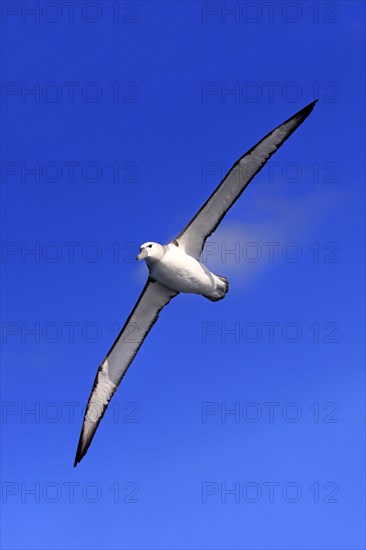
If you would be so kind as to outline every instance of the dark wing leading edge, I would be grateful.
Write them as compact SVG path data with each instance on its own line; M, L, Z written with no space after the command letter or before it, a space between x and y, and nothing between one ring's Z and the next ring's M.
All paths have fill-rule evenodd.
M315 100L279 126L267 135L263 139L236 162L220 184L186 227L173 242L184 248L185 252L199 260L206 240L215 230L227 212L244 191L247 186L268 160L310 114L316 102Z
M147 335L158 318L161 309L169 303L178 293L163 285L149 278L131 314L104 360L99 367L89 399L85 414L74 465L81 461L88 449L98 426L113 395Z

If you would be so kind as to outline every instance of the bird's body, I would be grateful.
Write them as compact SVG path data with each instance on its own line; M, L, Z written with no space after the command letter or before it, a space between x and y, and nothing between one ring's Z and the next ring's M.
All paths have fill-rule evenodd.
M118 336L99 367L86 409L74 465L81 461L88 449L99 424L112 397L150 330L158 318L160 312L178 293L197 294L214 301L222 300L228 290L228 282L226 278L212 273L199 261L206 240L215 230L223 218L255 176L269 159L310 114L316 102L314 101L270 132L234 164L226 176L185 228L171 243L164 245L152 242L144 243L141 247L137 260L145 259L149 270L149 277L136 304Z
M145 257L151 278L168 287L177 292L196 294L201 295L213 301L218 301L224 297L228 289L228 284L226 279L212 273L200 262L191 256L185 253L183 249L172 243L164 246L157 243L145 243L140 250L147 250L149 255ZM154 258L155 249L157 252Z

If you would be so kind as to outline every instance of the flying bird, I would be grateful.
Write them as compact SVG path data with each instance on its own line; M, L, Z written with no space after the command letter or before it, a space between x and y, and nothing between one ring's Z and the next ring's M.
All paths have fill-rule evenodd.
M99 367L86 409L74 464L75 467L86 454L99 424L112 397L150 330L157 320L160 312L179 292L198 294L212 301L224 299L229 287L227 279L223 276L212 273L199 261L206 240L216 229L225 215L268 160L310 114L317 100L311 103L269 133L234 164L226 176L204 204L183 230L173 241L166 245L153 242L147 242L141 245L137 260L145 259L149 272L148 279L136 304L114 343Z

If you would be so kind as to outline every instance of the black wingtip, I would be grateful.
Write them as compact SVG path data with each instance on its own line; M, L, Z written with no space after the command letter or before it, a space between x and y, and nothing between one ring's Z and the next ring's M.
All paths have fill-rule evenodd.
M78 448L74 461L74 469L82 459L82 457L79 452L79 450Z
M319 100L318 98L316 99L309 104L308 104L306 108L305 106L305 110L307 108L309 108L309 110L312 110L318 101Z
M74 462L74 468L81 462L87 451L90 444L89 442L89 445L85 445L83 441L84 431L84 427L83 427L79 440Z
M78 448L74 461L74 469L82 459L82 457L79 452L79 450Z
M300 118L306 118L311 112L315 106L318 101L318 99L316 99L307 105L296 114L295 116L297 116Z
M318 100L316 99L304 107L299 111L293 115L278 127L274 130L289 123L291 123L293 126L291 130L285 140L281 144L288 139L288 138L305 120L310 114L314 108ZM270 133L261 141L267 138Z
M75 457L74 464L74 469L81 461L85 455L86 453L86 449L84 452L80 452L79 447L78 449Z

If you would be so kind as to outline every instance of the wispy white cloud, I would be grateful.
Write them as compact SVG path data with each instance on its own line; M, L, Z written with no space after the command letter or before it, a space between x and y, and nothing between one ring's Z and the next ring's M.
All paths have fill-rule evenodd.
M269 268L279 261L292 261L299 252L299 247L302 254L302 247L310 244L311 239L317 240L319 233L319 229L325 220L331 219L330 214L338 212L342 202L340 193L329 193L325 191L319 191L310 195L293 198L269 195L251 197L245 211L246 222L238 221L238 215L234 222L224 222L207 242L202 257L205 264L214 272L234 278L236 282L247 285L256 279L264 270Z

